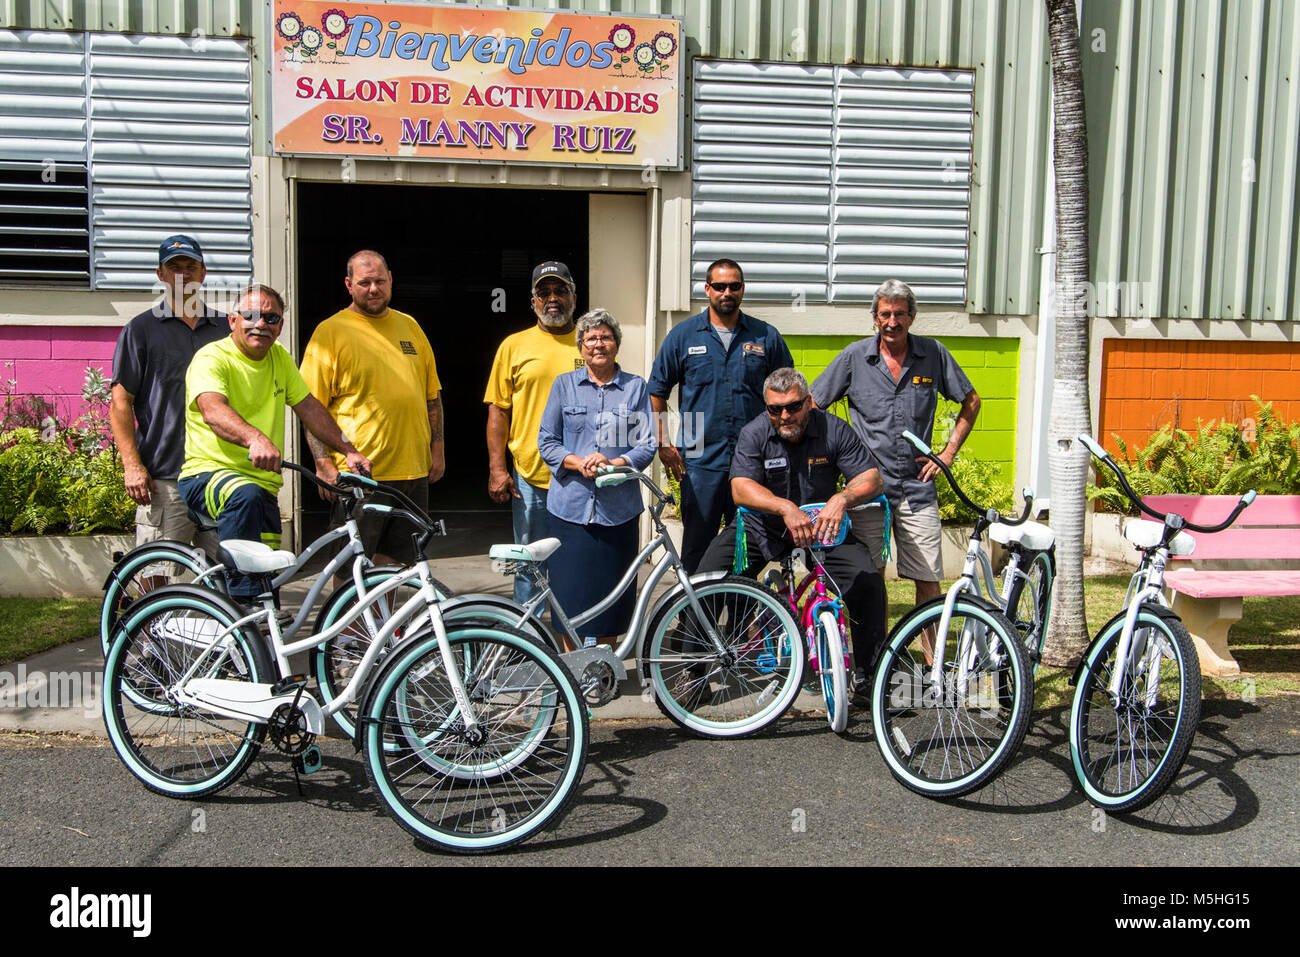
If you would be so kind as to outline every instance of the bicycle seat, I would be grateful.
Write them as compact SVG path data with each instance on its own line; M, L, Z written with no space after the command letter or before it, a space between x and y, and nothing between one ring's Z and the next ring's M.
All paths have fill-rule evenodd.
M281 571L293 565L296 559L295 553L285 550L274 550L260 542L233 539L221 542L219 548L220 561L229 568L233 568L244 574L267 574Z
M1026 521L1022 524L1013 526L998 522L990 526L989 535L992 540L1000 544L1016 544L1032 550L1045 550L1053 546L1055 533L1049 527L1040 523Z
M1128 541L1140 549L1153 548L1161 542L1164 532L1164 523L1145 520L1133 519L1124 524L1123 535ZM1180 556L1192 555L1195 547L1195 541L1187 531L1179 531L1170 542L1170 554Z
M557 538L547 538L527 544L500 544L490 547L489 558L496 560L532 562L540 562L545 560L560 547L561 541Z

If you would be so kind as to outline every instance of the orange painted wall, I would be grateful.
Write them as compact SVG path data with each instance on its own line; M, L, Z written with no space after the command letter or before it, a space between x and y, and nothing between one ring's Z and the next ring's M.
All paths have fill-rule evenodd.
M1199 420L1204 424L1225 419L1238 423L1254 414L1253 394L1272 404L1275 414L1285 421L1300 421L1300 343L1220 342L1196 342L1180 340L1107 339L1103 345L1099 435L1107 449L1118 450L1112 434L1117 432L1131 448L1144 446L1151 435L1167 422L1192 431Z

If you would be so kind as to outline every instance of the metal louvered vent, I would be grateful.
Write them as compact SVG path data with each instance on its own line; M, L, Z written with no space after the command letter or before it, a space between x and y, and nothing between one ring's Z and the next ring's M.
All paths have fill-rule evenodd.
M248 43L232 39L0 30L0 269L0 280L58 280L99 289L149 289L156 283L157 247L163 238L176 233L192 234L204 248L208 285L246 282L252 271L251 198L251 75Z
M736 259L746 269L746 299L824 302L868 302L878 284L889 277L908 281L922 302L962 304L965 300L973 126L973 74L968 72L878 67L814 66L696 60L694 74L692 279L702 281L707 264L720 257Z
M90 278L84 64L84 34L18 33L0 30L0 280L18 282L49 282L85 286Z

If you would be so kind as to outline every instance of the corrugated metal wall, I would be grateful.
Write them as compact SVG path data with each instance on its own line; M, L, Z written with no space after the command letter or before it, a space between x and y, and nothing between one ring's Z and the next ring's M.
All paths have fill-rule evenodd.
M1093 268L1101 299L1099 315L1278 320L1300 319L1300 205L1297 201L1297 175L1300 170L1300 6L1290 0L1116 0L1083 4L1085 91L1089 130ZM1117 289L1122 282L1150 285Z
M167 34L178 35L223 37L238 36L248 38L261 29L264 6L262 0L0 0L0 26L12 29L61 30Z
M1081 0L1092 171L1094 272L1106 314L1219 318L1300 319L1300 208L1296 182L1300 161L1300 12L1291 0ZM644 15L671 14L684 18L688 56L804 63L910 65L975 70L975 122L970 253L966 308L970 313L1036 313L1050 98L1044 0L499 0L474 0L478 6L531 6ZM0 0L0 27L248 35L262 31L262 0ZM1154 303L1140 294L1146 281L1155 292ZM1095 50L1097 29L1104 31L1104 50ZM1115 287L1129 282L1126 296Z

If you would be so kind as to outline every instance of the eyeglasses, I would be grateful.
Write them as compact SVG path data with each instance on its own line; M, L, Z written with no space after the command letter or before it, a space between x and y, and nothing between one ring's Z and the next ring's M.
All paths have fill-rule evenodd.
M799 412L807 402L808 396L804 396L803 398L790 402L782 404L767 404L766 409L769 414L774 417L780 417L783 412L788 412L793 415Z
M282 321L282 315L275 313L256 310L245 310L237 312L237 315L244 320L255 324L260 318L267 326L272 326L279 325Z
M594 344L611 342L615 341L613 335L607 334L602 334L598 335L593 335L584 337L583 342L585 344Z
M710 282L706 284L714 291L719 293L728 291L733 292L739 292L744 286L744 282Z
M912 313L905 311L890 311L886 310L876 312L876 318L881 319L902 318L906 318Z
M534 296L539 300L544 301L552 297L563 298L571 294L571 290L566 284L540 286L534 289Z

